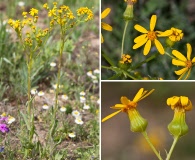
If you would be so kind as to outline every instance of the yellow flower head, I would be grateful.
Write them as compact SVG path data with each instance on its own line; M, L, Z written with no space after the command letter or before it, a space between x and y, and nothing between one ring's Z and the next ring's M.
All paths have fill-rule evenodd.
M188 97L183 96L177 97L179 96L174 96L167 99L167 105L171 107L172 110L180 111L181 112L190 111L192 108L192 104Z
M88 21L93 19L93 13L89 8L85 7L82 7L77 10L77 15L80 16L87 15L87 18L86 16L85 21Z
M175 137L180 137L188 133L188 126L185 121L185 112L191 110L192 108L192 104L188 97L183 96L177 97L179 96L174 96L167 99L167 105L171 107L172 110L174 110L174 115L173 120L169 123L168 128L169 132Z
M112 31L112 27L108 24L107 23L101 22L101 28L108 31ZM105 19L103 18L107 17L111 10L110 8L106 8L101 14L101 19ZM105 42L104 41L102 34L101 37L101 43Z
M121 97L121 104L117 104L114 106L110 108L117 109L119 110L109 115L102 119L102 122L104 122L109 119L116 115L117 114L121 112L124 112L129 114L129 112L134 111L134 108L135 110L137 106L137 102L138 102L151 94L154 90L155 89L153 89L147 93L147 89L145 92L144 89L145 88L141 88L137 93L132 101L130 100L126 97L125 96Z
M172 27L170 30L166 30L166 31L161 33L159 36L160 38L160 36L167 37L165 36L169 37L169 39L173 42L180 41L183 37L183 35L182 30Z
M152 42L154 43L157 49L160 53L160 54L164 54L164 49L162 45L158 40L157 37L159 36L158 31L154 31L154 30L156 23L157 17L156 15L152 15L150 22L150 30L148 30L141 26L137 24L134 27L136 30L142 33L143 33L143 34L134 39L135 44L136 43L133 47L133 49L136 49L140 47L145 44L145 45L144 49L143 54L146 55L148 54L151 48Z
M29 12L31 16L34 16L38 14L38 10L33 8L31 8L30 12Z
M126 64L124 63L128 64L132 62L131 56L127 54L123 54L122 57L121 61L118 61L122 64Z
M173 58L172 60L172 64L177 66L181 66L185 67L179 70L174 72L178 75L180 75L179 80L183 77L186 72L188 72L185 78L186 80L189 76L191 71L192 66L195 64L195 56L191 61L191 56L192 48L190 44L188 42L187 45L187 58L178 51L177 50L173 50L172 53L176 58Z

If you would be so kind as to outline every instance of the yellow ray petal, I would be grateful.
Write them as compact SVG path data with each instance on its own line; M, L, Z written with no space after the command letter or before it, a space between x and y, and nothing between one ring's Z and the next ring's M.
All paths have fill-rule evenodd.
M189 69L187 67L182 69L181 69L177 71L174 72L178 75L183 75L181 74L187 73L185 72Z
M103 22L101 22L101 26L104 30L111 31L112 31L112 26L110 26L110 25Z
M101 19L105 18L110 12L112 10L110 8L106 8L101 14Z
M101 43L105 42L104 41L102 34L101 35Z
M189 100L188 97L182 96L180 96L180 98L182 106L186 106L187 105Z
M188 42L187 45L187 59L190 60L191 60L192 47L191 46Z
M180 60L172 59L172 64L178 66L186 66L186 63Z
M150 22L150 30L153 31L155 27L156 23L157 17L156 15L152 15Z
M138 42L140 43L136 43L133 47L133 49L136 49L143 45L147 42L148 38L144 39L145 40Z
M183 61L187 61L186 57L179 52L180 51L174 50L173 49L172 53L174 56Z
M134 98L133 101L134 102L138 102L141 97L144 90L144 88L141 88L137 93Z
M148 40L144 48L143 54L146 55L148 54L151 48L151 40Z
M154 42L157 49L160 53L160 54L164 54L164 52L165 52L163 47L160 42L156 39L155 38Z
M158 37L164 37L169 36L174 32L171 30L165 30L167 31L157 34Z
M121 104L115 104L117 105L111 107L109 108L116 109L122 109L127 105Z
M147 34L142 34L144 35L141 35L135 38L134 41L135 43L139 43L139 42L144 40L146 38Z
M148 92L148 93L144 95L143 93L142 96L138 101L139 101L145 98L151 94L153 92L154 92L155 89L152 89L152 90Z
M177 104L180 99L179 97L174 97L171 102L171 105L173 105Z
M123 96L122 98L121 96L121 103L124 105L128 105L129 103L129 99L127 97Z
M109 115L102 119L102 122L104 122L109 119L116 115L117 114L121 112L121 110L120 110L118 111L117 111Z
M137 24L133 27L136 29L136 30L142 33L148 33L148 31L143 27Z
M192 64L193 63L195 62L195 56L192 60Z

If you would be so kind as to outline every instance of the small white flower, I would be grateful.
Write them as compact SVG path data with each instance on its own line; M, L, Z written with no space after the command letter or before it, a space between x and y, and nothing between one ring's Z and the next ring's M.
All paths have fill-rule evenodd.
M80 98L80 102L83 103L85 103L86 99L84 96L81 96Z
M45 103L42 107L43 109L48 110L49 108L50 107L46 104Z
M37 90L34 88L35 89L31 89L31 94L33 95L37 94Z
M98 83L98 80L93 80L93 83L96 83L94 84Z
M90 106L86 104L84 104L83 109L87 109L86 110L90 109Z
M85 96L86 93L83 91L81 91L80 94L80 96Z
M76 110L74 110L73 112L72 110L72 114L75 118L79 116L80 116L80 112Z
M99 69L96 69L92 72L95 74L99 74L100 73Z
M93 75L92 72L93 71L88 71L87 74L87 76L91 77Z
M44 96L44 92L43 91L39 91L41 92L38 92L38 96Z
M65 112L66 111L66 107L62 106L60 109L61 112Z
M56 63L55 62L51 62L50 65L51 67L55 67L56 65Z
M71 138L73 138L77 135L73 132L71 133L70 133L67 135Z
M80 118L76 118L75 121L76 124L78 124L82 125L84 123Z
M19 1L18 4L18 6L22 7L26 4L22 1Z
M97 104L100 104L100 99L98 99L97 102Z
M66 101L66 99L67 101L69 97L65 94L63 94L62 97L62 99Z
M57 89L57 84L54 84L53 87L55 89ZM59 85L59 88L63 88L63 85Z
M8 118L7 123L9 124L13 123L16 119L13 117L9 115Z

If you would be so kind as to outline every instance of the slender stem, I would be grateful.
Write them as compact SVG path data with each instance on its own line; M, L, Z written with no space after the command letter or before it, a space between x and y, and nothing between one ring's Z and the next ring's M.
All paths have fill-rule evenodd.
M170 160L170 158L174 149L175 146L179 138L178 136L173 138L175 139L174 140L171 147L166 159L166 160Z
M121 53L121 57L122 59L122 54L124 54L124 43L126 32L126 31L129 21L125 21L125 25L123 33L122 42Z
M176 58L172 56L168 53L168 52L165 52L165 54L172 58Z
M160 160L164 160L162 158L156 149L151 142L145 130L144 132L142 132L143 135L146 140L155 154L158 158Z
M61 45L59 55L59 63L58 68L57 81L57 85L55 95L55 99L54 114L54 118L55 120L56 113L58 106L58 100L59 88L61 76L62 61L62 56L64 48L65 41L64 32L62 32L61 37Z
M27 63L28 71L28 107L27 107L29 118L31 114L31 102L30 104L31 98L31 92L30 94L31 90L31 77L32 63L32 54L33 54L31 50L29 57L28 58L28 63L27 61L28 65Z

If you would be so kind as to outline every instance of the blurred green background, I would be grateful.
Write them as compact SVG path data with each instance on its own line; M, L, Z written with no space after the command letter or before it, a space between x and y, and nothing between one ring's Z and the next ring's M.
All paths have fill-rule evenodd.
M124 48L124 53L130 54L133 58L132 66L157 53L155 47L152 48L150 53L146 56L143 55L143 46L136 50L132 50L133 42L134 38L141 34L133 28L135 24L139 24L148 29L151 15L156 14L157 16L157 24L155 29L163 31L169 29L173 27L183 30L184 34L182 41L178 42L173 48L178 50L186 56L187 51L186 47L186 43L190 43L192 46L192 57L195 57L195 50L194 46L195 42L195 2L192 0L167 0L163 1L149 0L139 0L134 6L134 19L130 23L127 30ZM108 56L114 61L115 65L117 65L120 58L121 45L121 41L124 27L123 13L126 7L126 3L122 0L118 1L108 0L102 0L102 4L101 7L102 11L107 8L111 8L110 14L104 19L101 21L108 23L113 27L113 31L109 32L104 30L101 31L104 37L105 42L102 45L102 53L104 53ZM135 71L139 72L142 77L151 77L167 79L171 80L174 79L178 79L178 76L173 71L178 70L182 67L177 67L172 65L170 57L163 55L158 54L157 58L154 59L148 63L143 65ZM102 69L102 79L107 79L114 75L114 72L106 69ZM195 79L195 70L194 68L189 79ZM102 65L109 66L109 65L102 56ZM164 43L163 37L161 42ZM167 52L171 54L171 50Z
M147 90L155 89L155 91L149 96L139 102L137 108L140 113L144 118L148 120L148 126L146 130L149 136L152 140L157 149L160 150L161 157L166 157L165 148L168 152L172 143L173 139L168 130L167 126L171 121L173 117L174 112L166 103L167 98L174 96L187 96L191 100L193 105L195 104L194 89L195 91L195 82L102 82L101 89L102 94L101 97L102 104L101 113L102 116L101 119L108 115L112 113L117 110L110 109L110 107L120 102L120 96L127 96L131 101L139 89L143 88ZM101 150L102 160L153 160L157 159L153 152L151 150L143 137L140 133L134 133L130 131L130 123L127 115L123 113L119 113L119 114L115 116L107 121L101 124ZM189 130L188 134L181 138L176 145L175 149L172 155L171 160L195 160L195 124L194 126L195 119L195 111L194 109L186 113L186 123L188 124Z

